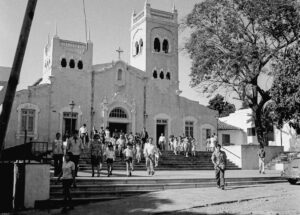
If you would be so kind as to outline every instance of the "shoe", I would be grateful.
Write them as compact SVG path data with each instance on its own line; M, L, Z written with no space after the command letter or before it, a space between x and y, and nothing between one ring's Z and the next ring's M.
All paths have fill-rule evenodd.
M156 172L152 171L152 175L156 174L154 173Z
M69 210L73 210L74 208L74 206L70 206L69 209Z
M262 174L265 174L265 172L262 172Z
M222 187L220 188L223 190L226 188Z
M132 176L132 173L130 171L129 176Z

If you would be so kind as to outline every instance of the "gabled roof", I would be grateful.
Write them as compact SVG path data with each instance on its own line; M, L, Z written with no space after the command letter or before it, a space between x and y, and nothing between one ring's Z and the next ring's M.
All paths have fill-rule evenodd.
M145 72L137 68L132 66L121 60L115 62L114 61L110 63L99 64L93 65L93 69L97 72L106 72L110 70L112 68L116 67L121 64L124 68L128 68L126 70L130 73L131 73L139 77L140 78L145 78L147 77Z
M242 129L228 124L223 122L219 120L218 121L218 130L242 130Z

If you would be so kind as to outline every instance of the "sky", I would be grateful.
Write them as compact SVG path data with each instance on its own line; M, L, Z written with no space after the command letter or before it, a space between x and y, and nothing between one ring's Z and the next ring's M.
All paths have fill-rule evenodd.
M52 37L55 33L55 26L57 26L58 36L63 39L85 42L85 31L83 7L83 0L39 0L37 5L24 59L18 89L23 89L32 84L42 76L43 54L43 49L47 41L48 35ZM85 0L85 5L88 29L90 29L91 37L94 47L93 64L105 63L118 60L118 55L115 50L120 46L124 51L122 58L125 62L129 62L130 44L130 29L131 15L134 9L137 13L143 9L145 0ZM0 0L0 66L12 67L14 57L23 18L25 12L27 1L23 0ZM181 95L190 99L198 101L206 106L209 99L189 86L190 80L189 76L191 65L191 60L186 52L180 50L179 57L179 70L180 88L183 92ZM171 12L174 2L178 11L179 19L180 23L188 13L190 13L195 3L201 2L201 0L148 0L152 8L169 11ZM179 49L184 48L184 43L187 39L189 35L185 32L179 31ZM236 102L227 97L228 101Z

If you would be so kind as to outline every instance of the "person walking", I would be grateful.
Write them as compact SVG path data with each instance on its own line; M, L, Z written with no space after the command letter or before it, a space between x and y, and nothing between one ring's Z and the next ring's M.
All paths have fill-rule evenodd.
M63 160L64 150L63 143L61 139L61 135L58 131L58 133L56 133L56 137L54 141L52 143L52 149L54 164L54 176L58 176L60 173L62 169L62 164Z
M106 157L107 169L107 176L108 178L111 174L112 176L113 164L114 160L115 162L115 152L112 144L109 144L108 147L105 152L104 155Z
M76 187L75 172L75 166L74 162L71 161L71 159L73 155L71 152L67 152L62 166L62 171L58 177L57 182L62 178L63 191L64 201L64 206L62 210L62 213L66 213L69 206L69 209L73 209L72 203L72 199L71 195L70 190L71 185L73 184L74 187Z
M87 124L83 124L83 125L84 126L80 127L79 132L79 138L80 136L82 143L85 145L83 146L87 146L87 145L89 141L88 135L88 131L86 125Z
M144 146L146 142L147 141L149 136L148 137L148 133L144 127L141 133L142 147L143 149L144 147Z
M148 138L148 140L145 145L144 147L144 151L143 151L145 159L146 159L146 166L148 175L154 175L154 168L153 166L154 162L155 146L153 144L153 138Z
M95 166L97 169L97 177L100 177L100 172L102 168L103 158L103 145L101 141L100 140L100 136L99 134L95 134L92 141L91 140L90 149L91 157L92 173L92 177L94 177L94 172Z
M127 148L123 151L125 157L126 167L127 176L132 176L133 164L133 155L134 155L133 151L132 144L127 144Z
M74 137L69 138L67 144L67 150L68 152L72 152L73 155L72 158L71 158L75 165L75 175L77 178L78 170L78 165L81 153L84 148L84 146L80 138L78 138L78 130L75 130L73 136Z
M260 147L258 151L259 167L259 173L265 174L265 168L264 170L265 162L265 153L266 155L264 148L263 144L262 146L261 144Z
M214 164L216 180L217 180L217 186L223 190L224 190L225 186L225 174L227 158L225 152L221 150L221 145L218 144L213 153L211 159L213 164Z

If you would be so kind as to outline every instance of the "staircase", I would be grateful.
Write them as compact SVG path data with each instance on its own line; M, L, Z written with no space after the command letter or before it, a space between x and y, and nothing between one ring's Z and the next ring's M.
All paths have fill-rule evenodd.
M146 177L118 178L115 177L111 178L104 177L96 178L87 178L79 177L77 180L77 188L72 188L71 192L72 194L74 204L83 204L100 201L106 201L124 198L130 196L144 194L150 192L159 191L169 189L178 189L210 187L215 187L216 183L214 178L164 178ZM62 188L61 184L55 184L55 179L51 179L50 190L50 200L41 201L37 201L35 207L41 209L61 207L63 203L62 198L63 200ZM226 186L236 186L249 185L287 182L280 177L246 177L240 178L226 178Z
M159 160L159 164L156 170L174 170L178 171L183 170L211 170L214 168L211 159L212 152L208 152L204 151L200 152L197 152L195 157L190 156L186 157L182 154L178 155L174 155L174 153L170 151L164 151L161 156ZM91 166L90 155L88 151L89 150L85 150L81 157L79 164L79 170L86 172L91 172ZM114 163L114 170L126 170L126 163L120 159L122 158L117 157L116 161ZM145 170L145 160L144 159L139 163L135 162L134 166L134 170ZM228 160L227 161L227 170L235 170L240 169L235 164ZM106 169L106 164L104 161L103 169Z

